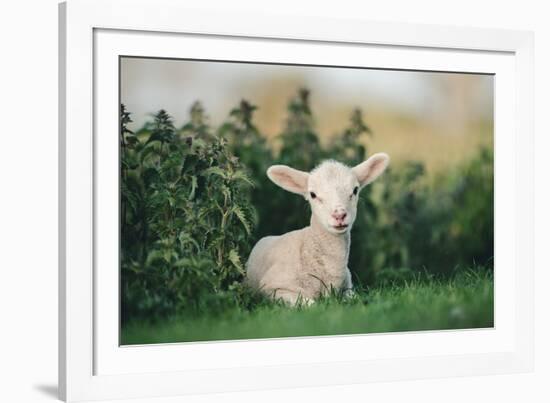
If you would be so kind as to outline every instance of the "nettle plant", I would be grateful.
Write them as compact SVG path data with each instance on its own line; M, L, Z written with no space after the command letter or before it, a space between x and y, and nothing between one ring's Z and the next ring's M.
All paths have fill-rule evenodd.
M171 117L163 110L154 115L153 122L145 125L143 130L134 134L126 127L132 120L122 104L120 137L121 155L121 220L122 320L137 316L152 318L182 311L197 310L221 303L224 293L238 286L244 273L243 263L248 255L252 228L255 215L251 204L246 195L253 184L237 158L230 153L225 138L211 134L201 104L194 104L189 121L179 131L175 128Z

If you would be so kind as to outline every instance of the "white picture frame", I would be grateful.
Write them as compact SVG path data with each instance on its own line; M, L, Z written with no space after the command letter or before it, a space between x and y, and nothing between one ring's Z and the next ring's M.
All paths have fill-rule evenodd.
M59 198L60 202L59 339L59 391L66 401L177 395L268 388L327 385L435 377L531 371L533 367L533 78L533 36L528 32L370 22L359 20L332 20L252 14L229 14L194 10L178 2L166 0L133 1L73 0L60 4L60 75ZM111 132L118 127L118 56L131 54L142 56L329 64L332 57L348 65L401 69L495 73L495 329L349 336L122 347L118 345L117 273L112 266L117 257L117 208L111 205L119 182L116 176L117 135L113 142L97 133Z

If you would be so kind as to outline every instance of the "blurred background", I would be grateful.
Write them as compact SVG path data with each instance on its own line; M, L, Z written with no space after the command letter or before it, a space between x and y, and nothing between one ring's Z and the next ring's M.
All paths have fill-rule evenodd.
M135 58L122 58L121 63L121 101L133 115L132 129L139 129L157 110L164 109L173 115L176 127L182 126L193 103L200 100L208 115L210 124L216 128L227 118L231 109L244 99L257 106L254 117L256 127L271 141L284 130L287 104L299 88L307 88L311 91L310 102L315 119L314 127L323 143L347 124L351 109L360 108L364 113L364 118L374 135L368 139L371 152L384 151L390 154L394 163L410 160L421 160L429 173L455 165L472 156L480 146L492 147L493 135L493 75L441 73L425 72L273 65Z

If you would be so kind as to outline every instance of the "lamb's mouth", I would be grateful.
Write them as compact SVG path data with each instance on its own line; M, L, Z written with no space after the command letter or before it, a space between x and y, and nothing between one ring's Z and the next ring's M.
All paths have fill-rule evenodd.
M343 224L339 225L333 225L332 227L337 230L340 231L342 231L348 228L349 224Z

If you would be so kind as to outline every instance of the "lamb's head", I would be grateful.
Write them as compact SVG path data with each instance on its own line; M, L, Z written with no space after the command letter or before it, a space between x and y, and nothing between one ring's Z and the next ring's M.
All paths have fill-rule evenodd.
M343 234L350 230L355 220L359 193L362 188L372 182L385 170L389 163L389 156L384 153L378 153L354 167L349 167L339 162L331 160L325 161L309 173L301 171L282 165L275 165L270 167L267 172L268 177L276 184L286 190L302 195L310 204L312 213L317 221L329 232L335 234Z

